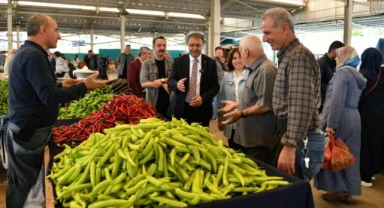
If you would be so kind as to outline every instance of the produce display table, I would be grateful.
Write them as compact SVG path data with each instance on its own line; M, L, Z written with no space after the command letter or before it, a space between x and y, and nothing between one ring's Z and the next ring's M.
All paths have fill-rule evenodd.
M314 203L311 188L309 183L288 175L283 172L260 161L255 160L260 167L264 167L268 175L273 176L280 176L291 183L290 185L259 193L253 194L249 194L245 196L237 196L227 200L213 202L211 203L203 204L193 207L204 208L215 208L213 207L228 208L238 207L245 208L257 207L280 208L285 208L289 207L300 208L314 208ZM47 173L50 161L54 156L63 150L59 148L54 144L50 143L49 147L46 148L44 156L45 173ZM46 202L46 208L55 208L53 188L51 181L47 179L45 180Z

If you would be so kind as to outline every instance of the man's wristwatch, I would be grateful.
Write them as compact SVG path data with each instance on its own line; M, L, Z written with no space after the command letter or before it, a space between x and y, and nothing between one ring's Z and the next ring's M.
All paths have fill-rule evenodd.
M161 81L164 85L165 82L165 79L163 78L162 77Z
M243 110L242 109L241 112L241 118L246 118L248 116L244 115Z

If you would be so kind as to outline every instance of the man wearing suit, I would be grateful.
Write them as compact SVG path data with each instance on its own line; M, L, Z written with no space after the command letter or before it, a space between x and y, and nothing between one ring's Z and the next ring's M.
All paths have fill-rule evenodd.
M197 122L204 126L209 126L209 122L212 116L212 101L214 96L218 93L219 89L217 73L215 60L201 53L204 46L204 36L199 33L192 33L187 36L187 43L189 51L189 54L175 59L170 76L168 80L168 88L175 93L174 94L168 111L168 116L173 116L177 118L183 118L189 123Z
M128 69L127 75L127 79L130 85L130 87L134 92L137 96L142 97L142 92L144 88L141 86L140 79L140 73L142 65L142 61L143 62L149 58L150 49L148 47L144 46L142 46L141 48L140 46L139 56L138 58L129 64Z

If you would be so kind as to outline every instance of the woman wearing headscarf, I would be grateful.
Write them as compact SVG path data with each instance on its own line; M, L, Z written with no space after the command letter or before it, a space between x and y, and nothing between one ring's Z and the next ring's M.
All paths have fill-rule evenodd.
M339 138L345 142L349 147L351 152L356 158L355 163L348 167L338 172L334 172L330 169L322 169L315 178L315 188L329 192L322 195L323 199L329 201L340 201L346 203L350 203L352 199L351 195L361 195L361 189L359 163L360 153L360 135L361 131L360 116L358 109L358 104L361 93L366 84L366 79L355 69L360 61L357 53L353 47L346 46L336 50L336 72L329 84L327 91L326 99L323 112L323 127L328 135L334 135L335 138Z
M374 175L380 172L381 155L384 143L384 134L382 131L384 120L384 71L381 69L382 57L381 53L375 48L367 48L362 55L362 62L360 67L360 71L367 80L367 87L363 90L360 101L359 109L361 116L362 131L361 136L360 175L361 173L361 185L369 187L372 186L372 179L374 179Z

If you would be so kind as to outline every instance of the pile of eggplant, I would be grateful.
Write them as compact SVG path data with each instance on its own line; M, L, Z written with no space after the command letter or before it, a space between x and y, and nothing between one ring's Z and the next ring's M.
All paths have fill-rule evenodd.
M128 81L124 79L116 79L108 82L107 84L112 90L114 94L132 94L134 93L132 89L131 90L130 85Z

